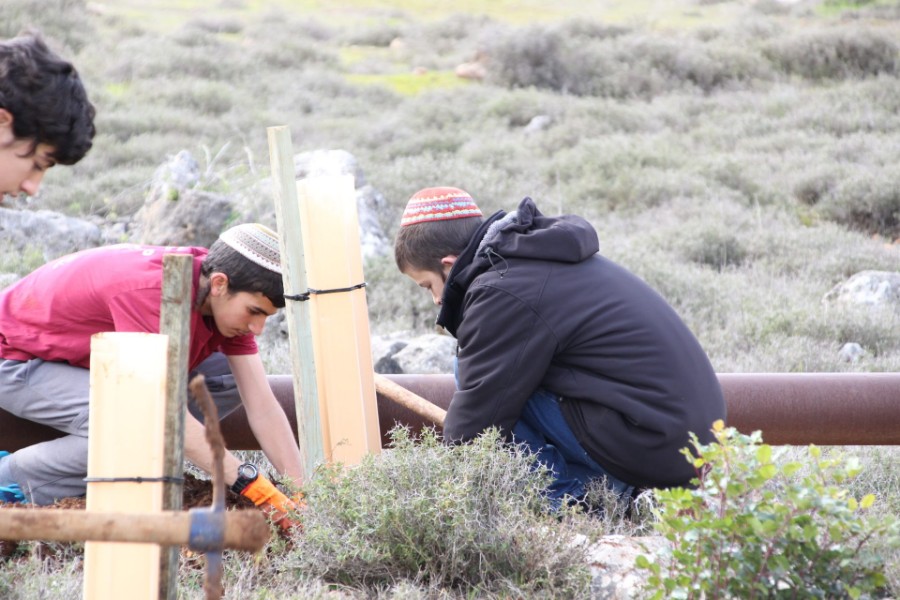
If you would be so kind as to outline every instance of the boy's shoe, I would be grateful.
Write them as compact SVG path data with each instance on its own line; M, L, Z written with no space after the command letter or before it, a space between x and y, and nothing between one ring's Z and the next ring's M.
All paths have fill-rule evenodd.
M25 497L17 483L13 483L5 486L0 486L0 502L11 503L25 503Z
M25 497L21 489L17 483L11 482L0 482L0 502L13 503L20 503L25 502ZM5 451L0 451L0 459L10 454Z

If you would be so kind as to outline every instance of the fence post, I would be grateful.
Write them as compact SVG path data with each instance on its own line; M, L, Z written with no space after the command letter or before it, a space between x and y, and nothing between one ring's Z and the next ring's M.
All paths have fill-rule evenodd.
M111 332L95 334L91 339L89 440L87 500L87 511L155 513L162 512L162 487L163 461L167 348L168 338L161 334ZM157 544L126 544L103 542L86 542L85 549L84 597L93 600L148 600L158 598L161 550ZM121 479L150 478L156 481L121 481Z
M289 332L299 448L305 469L304 477L310 477L316 465L324 462L324 455L316 373L315 355L313 348L311 320L309 303L287 300L285 311ZM304 293L308 287L304 249L300 223L300 211L294 173L292 144L289 130L285 125L267 129L272 174L273 190L281 255L285 295Z
M175 479L163 484L163 510L177 511L182 509L183 497L183 484L175 482L184 476L183 454L187 391L188 355L190 339L190 317L193 282L193 256L188 254L168 254L163 257L163 276L160 321L160 333L168 336L168 355L166 389L166 404L164 437L163 474ZM178 547L169 547L162 552L160 570L159 600L174 600L177 596L177 577L180 551Z

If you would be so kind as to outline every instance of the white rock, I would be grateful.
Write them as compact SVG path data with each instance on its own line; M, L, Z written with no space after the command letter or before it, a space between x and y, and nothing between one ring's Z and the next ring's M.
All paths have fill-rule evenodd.
M845 282L836 286L825 295L823 300L873 306L895 305L900 306L900 273L885 271L863 271L853 275Z

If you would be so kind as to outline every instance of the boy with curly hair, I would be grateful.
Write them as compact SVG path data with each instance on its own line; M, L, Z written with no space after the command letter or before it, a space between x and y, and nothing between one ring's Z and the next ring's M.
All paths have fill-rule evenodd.
M91 147L95 131L94 123L95 109L88 99L83 83L73 65L50 50L39 34L31 32L0 43L0 204L7 196L36 195L46 170L57 164L73 165L82 159Z

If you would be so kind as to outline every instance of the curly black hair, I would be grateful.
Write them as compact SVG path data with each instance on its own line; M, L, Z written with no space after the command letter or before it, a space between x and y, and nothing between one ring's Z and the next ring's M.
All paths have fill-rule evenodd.
M32 140L32 153L38 144L46 144L54 149L50 155L56 163L67 165L75 164L84 157L91 147L95 131L94 121L95 109L88 99L83 83L73 65L50 50L38 32L30 30L12 39L0 42L0 107L13 115L13 134L17 140Z

